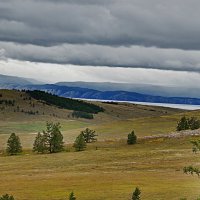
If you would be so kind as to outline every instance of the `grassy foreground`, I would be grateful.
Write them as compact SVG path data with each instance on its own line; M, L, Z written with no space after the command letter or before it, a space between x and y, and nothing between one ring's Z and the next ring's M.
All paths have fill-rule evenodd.
M164 200L168 199L172 200L179 199L179 197L188 197L189 200L196 199L200 194L199 190L200 182L198 178L183 174L182 169L184 166L192 164L198 167L200 160L200 156L192 153L191 149L190 138L159 139L154 139L141 141L137 144L132 146L126 145L126 141L122 140L113 142L99 142L89 145L87 150L83 152L74 152L70 145L67 146L69 152L65 152L51 155L37 155L28 151L19 156L0 156L0 172L1 176L0 189L0 195L6 192L15 196L17 200L56 200L67 199L68 193L74 191L79 200L112 200L110 199L120 200L130 199L134 187L139 186L142 191L142 199L153 200Z
M0 106L0 195L7 193L14 196L16 200L67 200L69 192L73 191L77 197L77 200L130 200L131 194L137 185L142 191L142 200L177 200L186 197L190 200L195 200L200 194L200 181L198 178L183 174L182 170L184 166L192 165L200 167L200 154L193 154L191 150L190 137L179 138L140 139L138 144L131 146L126 144L127 134L134 130L139 138L150 135L167 134L175 131L177 122L184 114L188 117L194 116L200 118L200 111L194 111L188 112L184 110L122 103L118 104L113 104L94 102L104 108L105 112L94 116L94 120L78 119L71 118L71 110L61 109L51 105L43 104L33 99L29 100L29 96L23 92L15 91L2 90L1 93L5 99L15 100L15 106ZM41 155L32 153L31 150L36 133L45 129L45 121L60 122L62 127L62 132L65 142L67 151L62 153ZM71 145L80 131L87 127L96 130L98 137L98 142L93 144L88 145L87 151L82 152L75 152ZM3 152L6 146L6 142L9 136L14 131L20 138L24 151L22 155L16 156L5 156ZM40 111L38 115L28 115L23 112L16 112L17 106L24 110Z

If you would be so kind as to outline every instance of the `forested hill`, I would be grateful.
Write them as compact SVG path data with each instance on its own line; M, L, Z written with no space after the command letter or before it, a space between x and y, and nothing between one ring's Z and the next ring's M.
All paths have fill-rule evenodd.
M42 91L36 90L31 91L29 90L25 92L28 93L31 97L35 99L40 100L48 104L57 106L60 108L68 109L70 110L81 111L89 113L97 114L99 112L103 112L104 110L103 108L97 105L79 100L73 99L68 98L60 97L56 95Z

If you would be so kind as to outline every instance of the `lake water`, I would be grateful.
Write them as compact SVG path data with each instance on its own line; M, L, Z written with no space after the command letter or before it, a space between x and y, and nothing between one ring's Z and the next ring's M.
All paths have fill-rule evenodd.
M161 103L157 103L141 102L129 102L131 103L145 105L160 106L165 107L176 108L188 110L196 110L200 109L200 105L196 105L180 104L173 104Z
M200 105L196 105L182 104L177 104L161 103L157 103L143 102L127 101L122 101L110 100L106 100L90 99L84 99L90 101L95 101L110 102L119 102L120 104L120 102L124 103L122 102L137 104L144 105L159 106L166 107L175 108L189 110L196 110L200 109Z

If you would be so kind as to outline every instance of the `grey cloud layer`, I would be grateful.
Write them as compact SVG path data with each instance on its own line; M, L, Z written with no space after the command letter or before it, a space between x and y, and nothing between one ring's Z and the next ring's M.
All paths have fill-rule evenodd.
M0 42L0 45L3 49L4 57L10 58L18 60L26 60L36 62L42 62L53 63L81 65L118 67L151 68L165 70L190 71L200 72L200 51L189 51L174 49L161 49L154 47L149 47L149 48L138 46L122 47L118 47L94 45L89 45L65 44L57 46L48 47L44 47L33 45L26 45L11 43L4 42Z
M170 0L166 1L160 0L97 0L94 1L90 0L55 0L8 0L0 2L0 40L22 43L28 43L40 45L51 45L65 43L71 43L82 44L87 43L109 45L133 45L154 46L166 48L195 49L200 49L200 11L199 13L200 2L196 0Z
M99 66L124 67L135 67L152 68L166 70L191 71L200 72L200 1L196 0L169 0L167 1L159 0L57 0L8 0L4 1L0 1L0 59L10 58L20 60L25 60L37 62Z

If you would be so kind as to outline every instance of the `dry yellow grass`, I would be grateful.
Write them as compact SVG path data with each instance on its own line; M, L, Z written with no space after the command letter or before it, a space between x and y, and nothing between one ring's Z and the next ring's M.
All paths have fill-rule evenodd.
M183 115L200 117L200 111L187 112L175 109L127 104L121 104L117 105L96 103L106 108L106 112L98 114L94 120L75 120L67 116L72 111L66 110L62 110L51 106L43 105L33 99L35 105L34 109L39 109L40 113L46 113L33 116L28 116L23 113L14 113L12 107L8 108L0 113L0 151L3 152L6 146L6 142L11 132L16 132L20 137L24 150L23 154L18 156L6 156L2 153L0 156L0 194L8 193L14 195L17 200L65 200L70 192L74 191L78 199L83 200L120 200L129 199L133 190L138 185L142 191L142 199L147 200L178 200L182 197L188 197L188 200L195 200L200 194L199 190L200 182L198 178L183 174L182 169L184 166L192 164L196 166L200 166L200 155L192 153L191 149L190 138L185 138L140 140L139 144L131 146L127 145L125 140L129 132L134 129L138 137L142 137L148 135L165 134L175 130L176 124L180 117ZM37 132L45 128L45 121L61 122L62 130L66 144L67 152L58 153L56 154L38 155L31 152L32 145ZM88 145L87 151L81 152L75 152L71 146L76 136L86 127L96 130L98 134L98 142L93 144ZM15 99L20 108L26 109L30 109L30 102L22 99L20 92L14 91L3 91L6 98ZM56 117L51 115L56 113Z

